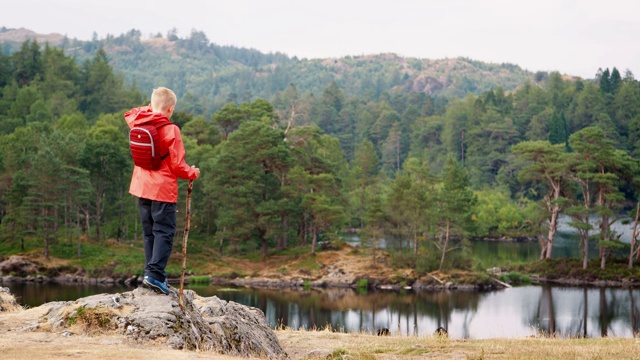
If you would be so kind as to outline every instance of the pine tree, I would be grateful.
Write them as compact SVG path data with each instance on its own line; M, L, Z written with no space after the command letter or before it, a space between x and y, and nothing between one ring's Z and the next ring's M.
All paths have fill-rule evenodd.
M548 139L551 144L566 144L568 140L568 137L566 121L563 113L554 112L550 120L549 128L549 132Z
M445 258L447 253L460 247L461 246L452 246L452 235L456 234L461 238L465 236L466 229L470 224L472 212L477 200L473 192L469 187L468 177L463 167L453 158L449 158L442 175L442 187L438 197L440 208L439 214L443 235L436 244L440 251L441 255L439 270L443 269Z

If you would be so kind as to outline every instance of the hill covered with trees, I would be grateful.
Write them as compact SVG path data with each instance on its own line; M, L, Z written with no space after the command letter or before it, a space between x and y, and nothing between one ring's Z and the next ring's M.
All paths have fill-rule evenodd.
M173 88L182 100L182 106L208 115L229 102L246 102L261 98L272 100L276 93L283 91L291 84L303 94L321 94L333 81L345 92L346 96L377 100L385 93L416 93L430 96L463 97L470 93L477 94L500 87L507 91L512 90L537 76L513 64L490 64L463 58L433 60L401 57L393 54L385 54L323 59L300 59L280 53L263 54L257 50L212 44L204 33L194 30L187 38L179 38L174 30L145 39L139 31L133 30L118 36L108 35L100 40L96 35L90 42L70 39L58 34L40 35L24 29L11 29L1 28L0 40L6 52L18 49L22 41L34 39L41 43L62 48L68 56L72 56L81 61L93 57L98 49L103 48L116 73L122 73L128 84L135 83L139 89L148 89L161 85ZM546 74L538 73L536 80L541 81ZM207 99L200 102L195 99Z
M77 241L77 254L82 257L82 239L99 243L109 239L130 240L139 234L136 204L127 191L132 167L122 113L131 107L148 103L149 89L159 83L174 84L181 93L181 110L172 119L182 128L189 161L203 170L194 188L192 233L210 249L238 252L261 249L263 256L297 245L308 246L313 253L321 242L335 240L342 229L357 228L363 242L374 248L380 238L387 238L397 264L410 264L420 271L474 267L467 249L468 239L490 236L531 236L540 238L542 257L549 257L558 214L566 214L580 233L582 249L597 243L602 264L620 247L627 251L630 267L638 256L634 237L625 245L610 227L622 211L636 207L640 146L640 84L629 71L622 76L616 67L599 71L595 80L567 78L558 73L538 74L520 84L490 86L488 82L476 82L475 94L466 89L463 97L445 96L456 87L443 87L437 92L413 86L431 64L423 59L420 66L392 55L326 60L298 60L279 54L264 55L256 51L211 45L198 31L185 39L159 37L142 42L137 32L86 42L62 39L62 47L26 40L16 47L7 41L0 56L0 226L3 244L14 250L27 238L41 238L45 244ZM469 65L443 76L458 80L487 65L459 58L451 61L452 66ZM513 66L499 66L500 71L525 73ZM126 69L139 68L140 78L126 73ZM149 45L158 51L158 56L148 56Z

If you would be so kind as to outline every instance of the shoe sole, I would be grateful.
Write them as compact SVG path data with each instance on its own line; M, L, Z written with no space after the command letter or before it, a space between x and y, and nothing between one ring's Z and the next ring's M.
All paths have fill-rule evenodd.
M144 286L154 291L159 294L168 295L169 295L170 292L165 293L161 288L157 286L152 284L146 280L143 280L143 286Z

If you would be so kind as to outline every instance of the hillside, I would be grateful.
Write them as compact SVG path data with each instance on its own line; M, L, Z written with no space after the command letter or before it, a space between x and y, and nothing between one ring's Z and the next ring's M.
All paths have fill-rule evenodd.
M274 95L292 84L302 93L321 94L334 80L348 97L367 98L377 100L382 94L397 92L422 93L432 96L463 97L470 93L477 94L500 87L507 91L515 89L529 80L542 78L513 64L490 64L466 58L429 59L406 58L393 54L367 55L325 59L300 59L280 53L265 54L253 49L217 45L209 41L203 32L193 31L187 39L172 36L143 39L139 31L132 30L125 34L87 41L81 41L56 34L43 35L24 29L0 28L0 43L5 52L15 51L24 40L35 39L40 43L63 47L67 54L75 56L79 62L91 58L100 47L104 48L114 69L123 75L129 84L135 84L140 89L148 89L161 84L173 88L181 98L188 93L198 98L208 98L205 112L211 112L231 101L250 101L258 98L273 99Z

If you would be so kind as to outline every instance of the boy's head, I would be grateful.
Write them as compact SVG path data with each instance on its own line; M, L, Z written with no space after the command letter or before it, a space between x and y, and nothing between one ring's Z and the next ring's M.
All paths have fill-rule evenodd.
M151 98L151 107L152 111L162 113L170 118L173 113L177 99L175 93L171 90L165 87L161 87L154 89Z

